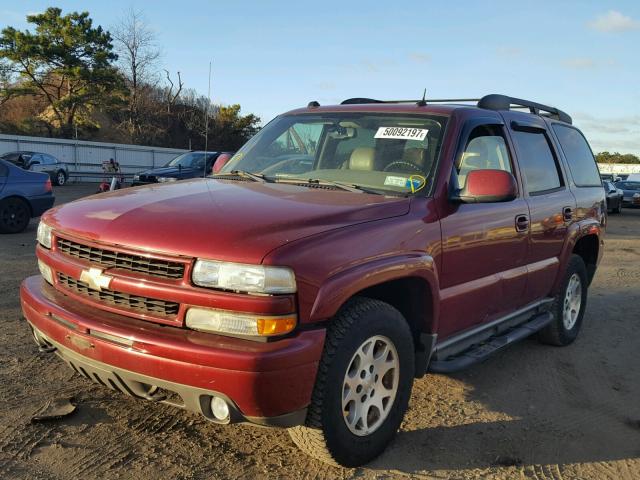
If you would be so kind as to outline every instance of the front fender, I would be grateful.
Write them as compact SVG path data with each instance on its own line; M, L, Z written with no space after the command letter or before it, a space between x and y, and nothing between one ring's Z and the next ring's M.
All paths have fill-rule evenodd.
M433 321L429 327L430 333L437 332L437 326L439 299L439 286L435 263L432 257L423 253L416 253L380 258L364 263L356 265L340 271L328 278L319 289L310 314L310 321L315 322L325 320L333 317L347 300L363 290L389 281L412 277L422 279L428 283L431 294L431 298L424 299L425 309L430 305L432 306Z

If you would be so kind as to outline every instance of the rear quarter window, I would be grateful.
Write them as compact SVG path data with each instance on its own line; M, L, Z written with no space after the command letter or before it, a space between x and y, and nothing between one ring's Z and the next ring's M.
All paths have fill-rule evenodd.
M567 160L570 172L576 186L599 186L601 181L598 169L592 152L586 140L579 130L574 128L559 124L554 124L552 127L559 141L562 150Z

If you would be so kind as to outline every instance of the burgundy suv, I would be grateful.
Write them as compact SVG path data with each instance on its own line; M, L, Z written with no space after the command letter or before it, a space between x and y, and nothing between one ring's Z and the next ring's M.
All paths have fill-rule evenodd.
M82 376L125 394L191 409L218 423L248 422L289 428L292 439L306 452L324 461L349 466L361 465L381 453L397 431L408 404L413 381L429 371L447 373L469 366L531 333L550 345L567 345L576 339L583 320L588 288L602 254L606 207L597 165L585 139L566 113L548 106L500 95L488 95L472 105L430 100L394 102L352 98L337 106L310 105L277 117L248 142L216 175L183 182L126 189L66 204L44 214L38 230L37 254L41 275L25 279L21 289L23 311L41 351L55 352Z

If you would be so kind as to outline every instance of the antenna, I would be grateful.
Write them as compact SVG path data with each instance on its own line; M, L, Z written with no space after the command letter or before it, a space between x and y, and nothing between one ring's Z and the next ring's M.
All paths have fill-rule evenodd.
M205 109L205 137L204 158L204 162L203 177L207 177L207 160L208 138L209 112L209 107L211 103L211 79L212 63L210 60L209 65L208 88L207 102Z
M425 106L427 105L426 98L426 87L423 92L423 96L422 99L415 103L419 106Z

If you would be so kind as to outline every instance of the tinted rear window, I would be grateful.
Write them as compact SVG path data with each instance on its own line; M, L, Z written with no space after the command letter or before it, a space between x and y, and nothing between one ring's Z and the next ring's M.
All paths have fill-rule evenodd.
M600 178L593 154L588 144L583 136L577 129L559 124L554 124L553 129L557 136L561 147L567 160L570 171L574 181L577 186L596 186L600 183Z
M517 150L519 163L527 184L527 189L530 194L542 192L555 189L562 186L561 178L554 154L553 154L545 133L535 133L520 131L513 131L514 139Z

